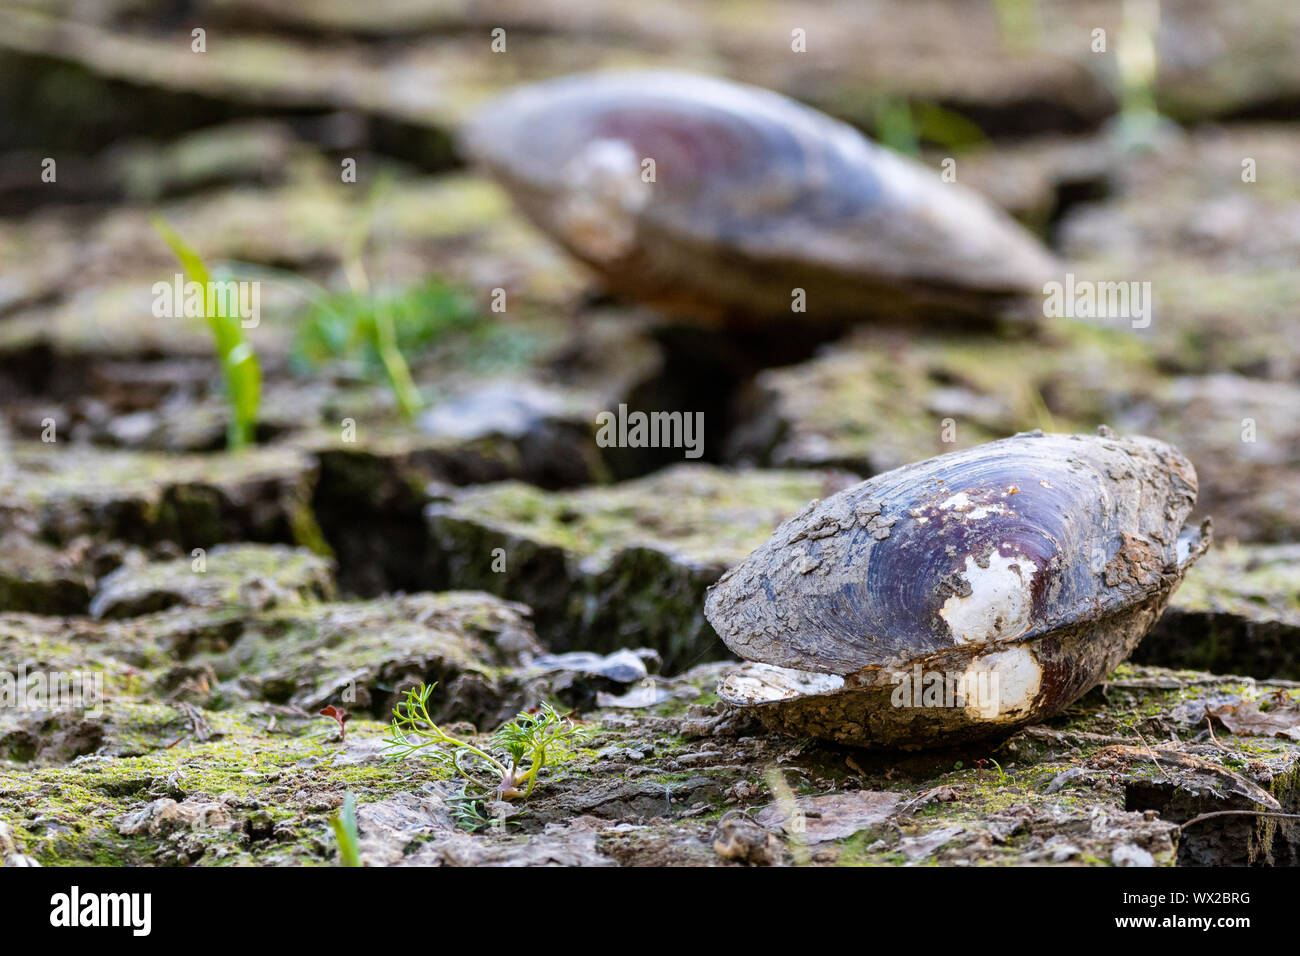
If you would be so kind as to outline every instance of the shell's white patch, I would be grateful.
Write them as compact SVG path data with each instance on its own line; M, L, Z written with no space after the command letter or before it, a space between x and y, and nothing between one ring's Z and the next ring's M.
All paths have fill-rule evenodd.
M960 513L966 521L978 520L993 514L1005 513L1007 509L1002 504L976 505L970 498L966 491L962 491L951 496L937 506L938 511L954 511Z
M1005 556L994 550L989 557L987 567L981 567L972 556L966 556L964 577L972 592L967 597L955 594L947 599L939 612L948 625L956 644L982 643L1016 636L1029 628L1032 604L1031 584L1038 568L1033 561L1022 555Z
M592 142L569 162L564 169L563 181L565 185L555 211L556 221L566 238L581 252L597 260L613 260L628 254L636 242L636 218L650 200L650 185L641 179L641 160L629 144L618 139L600 139Z
M1031 648L1025 645L1020 645L980 657L973 661L964 674L966 697L966 712L973 717L986 720L1015 719L1028 711L1041 690L1042 669Z

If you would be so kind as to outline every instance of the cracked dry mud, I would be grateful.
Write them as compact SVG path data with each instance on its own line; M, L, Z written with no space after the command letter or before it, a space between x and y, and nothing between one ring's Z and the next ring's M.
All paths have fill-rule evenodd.
M1127 664L1060 717L1000 742L922 754L874 753L769 734L746 717L719 704L712 690L725 664L708 662L667 677L542 656L525 607L469 591L339 602L329 561L281 546L243 546L208 550L203 574L191 572L189 556L149 562L137 557L99 579L92 600L116 609L112 617L0 615L0 654L29 671L90 672L102 679L102 712L0 709L0 818L9 854L41 862L188 865L332 863L338 853L328 823L347 791L357 795L363 860L372 865L680 864L1013 863L1103 864L1296 863L1300 836L1290 821L1234 815L1177 827L1202 812L1265 807L1293 813L1300 804L1300 739L1236 734L1204 714L1250 690L1275 703L1300 696L1292 684ZM436 717L484 735L515 712L549 698L573 707L591 735L524 804L504 805L500 823L471 834L457 826L450 809L465 783L425 760L390 765L381 756L384 721L400 686L437 679ZM1180 613L1182 621L1215 620L1251 596L1232 598L1211 575ZM346 699L353 714L346 740L316 709ZM651 681L660 693L634 699Z

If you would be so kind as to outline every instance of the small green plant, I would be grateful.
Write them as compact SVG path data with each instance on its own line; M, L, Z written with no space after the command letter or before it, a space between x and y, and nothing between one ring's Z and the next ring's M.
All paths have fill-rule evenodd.
M992 758L988 758L990 763L997 769L999 776L999 784L1006 784L1007 780L1007 776L999 762Z
M198 283L205 292L205 318L211 331L222 370L231 413L227 429L227 446L234 451L254 442L257 415L260 402L261 374L257 358L238 315L222 315L212 308L207 291L212 288L211 276L203 260L164 219L157 216L154 220L155 229L167 244L192 282Z
M354 794L350 791L345 794L343 806L340 813L331 818L330 822L339 846L340 858L340 865L347 867L357 867L362 866L359 845L359 831L356 819L356 802Z
M307 374L330 362L349 364L364 377L387 381L402 417L413 418L425 401L411 373L407 357L441 344L453 333L471 333L477 347L464 360L465 364L477 357L524 362L532 346L526 335L497 336L498 326L482 321L473 295L436 276L409 288L391 289L372 284L364 259L382 201L392 177L381 176L366 198L340 253L347 290L333 292L315 280L283 270L235 262L243 275L262 278L296 294L308 302L294 340L291 359L296 371Z
M920 156L922 141L953 152L962 152L985 144L989 141L979 126L960 114L928 102L912 103L901 97L882 94L874 99L874 137L883 145L897 152L914 157Z
M491 808L487 805L495 799L495 793L489 794L481 792L469 792L474 785L466 781L466 787L458 794L447 797L446 800L453 823L459 828L473 834L486 829L504 830L507 826L519 826L518 822L508 818L517 812L503 809L504 804L497 802ZM490 809L496 812L491 816L486 812Z
M343 272L349 288L346 294L313 297L311 308L295 342L295 357L299 365L313 365L329 359L361 359L368 372L381 368L404 418L412 418L423 403L405 356L433 344L445 332L472 326L478 315L473 298L436 279L393 295L374 290L364 263L364 255L381 202L392 180L382 175L370 192L342 251Z
M456 826L470 833L474 833L492 826L494 821L483 812L483 797L463 793L448 799L451 816Z
M394 708L390 736L385 739L390 760L401 760L424 750L438 763L451 769L500 800L525 799L532 794L542 770L568 756L571 744L585 739L585 732L547 703L532 713L522 713L497 731L486 748L482 749L448 734L430 717L427 700L436 684L422 685L406 693L404 700ZM483 773L491 774L495 782L482 778Z
M360 340L369 348L384 370L402 416L411 419L423 404L399 343L396 325L387 300L372 294L371 284L363 261L365 249L379 205L390 184L390 177L382 176L370 192L363 211L350 235L343 257L343 269L352 295L359 302L368 303L368 307L354 313L353 334L351 338Z
M383 376L389 384L403 414L409 417L416 412L422 402L403 356L427 350L449 333L470 330L478 324L477 308L472 297L441 280L432 278L414 287L394 293L372 292L317 295L312 301L294 340L293 355L295 366L304 371L331 361L357 361L366 376Z

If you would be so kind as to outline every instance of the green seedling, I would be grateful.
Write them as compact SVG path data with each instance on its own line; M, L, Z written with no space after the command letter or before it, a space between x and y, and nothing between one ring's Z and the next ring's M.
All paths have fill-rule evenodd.
M364 374L385 377L404 415L410 416L418 410L421 400L403 356L418 353L434 346L449 333L472 330L478 322L476 305L470 296L439 279L430 279L412 288L389 294L377 292L364 294L350 293L315 295L296 335L293 350L294 364L303 371L333 361L358 361Z
M960 114L928 102L911 103L903 98L882 94L874 100L875 137L881 144L897 152L913 157L920 157L922 142L953 152L962 152L985 144L989 141L979 126Z
M390 760L401 760L423 750L439 764L455 772L500 800L525 799L533 793L542 770L569 756L569 745L584 740L585 732L545 703L534 713L522 713L497 731L485 749L448 735L430 716L427 702L435 683L409 690L393 712L394 718L388 739ZM494 779L484 779L484 773Z
M405 356L434 344L445 332L474 326L478 311L471 297L436 279L399 293L387 294L373 289L363 258L381 200L388 188L390 178L382 176L371 190L341 253L343 271L349 288L345 295L311 295L311 308L298 335L294 351L297 364L311 366L332 359L361 359L367 370L382 370L403 416L411 419L424 403Z
M340 865L347 867L357 867L362 866L359 845L359 831L356 819L356 801L353 792L346 792L342 810L329 821L338 841L340 856Z
M222 369L231 414L227 429L227 446L233 450L245 447L254 441L261 387L261 373L256 355L246 335L239 316L220 315L210 308L205 308L205 315ZM210 274L203 260L164 219L154 218L155 229L167 244L192 282L196 282L205 290L212 288ZM211 304L205 291L205 303Z
M350 238L343 259L344 272L352 292L357 298L371 298L371 320L363 326L369 346L373 349L384 369L402 415L407 418L413 417L423 403L398 343L394 320L386 302L371 295L371 285L363 261L363 253L381 197L387 188L388 178L381 178L368 196L366 208Z
M518 822L508 819L510 812L502 812L502 803L497 803L493 808L498 814L490 817L487 813L490 795L469 792L470 785L467 781L465 790L458 794L446 798L452 820L457 827L471 833L476 833L488 828L502 830L509 826L519 826Z
M493 825L494 821L483 813L483 797L465 794L454 797L448 798L448 802L451 816L457 827L473 834Z
M999 776L999 784L1006 784L1007 780L1007 776L999 762L992 758L988 758L990 763L997 769Z

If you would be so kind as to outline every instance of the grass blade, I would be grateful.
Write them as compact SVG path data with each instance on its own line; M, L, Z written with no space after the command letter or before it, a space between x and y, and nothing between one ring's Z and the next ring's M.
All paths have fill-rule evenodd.
M343 807L340 813L331 818L330 823L338 842L340 854L340 865L347 867L358 867L362 866L359 843L359 832L356 816L356 802L354 794L350 791L345 794Z
M204 291L205 318L211 331L222 370L231 411L227 432L227 445L232 450L245 447L254 441L261 387L261 373L255 352L247 338L239 315L218 315L210 307L211 277L202 259L165 220L157 216L154 220L155 229L170 248L190 280L198 283Z

